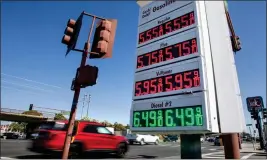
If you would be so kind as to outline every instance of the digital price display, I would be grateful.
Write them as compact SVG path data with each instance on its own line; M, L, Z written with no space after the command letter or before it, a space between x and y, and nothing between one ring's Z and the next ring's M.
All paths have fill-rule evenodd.
M192 3L192 1L186 0L188 1L172 0L166 0L162 1L153 1L153 2L142 7L139 12L139 26L150 21L168 13L169 13L179 8L181 8L189 4L190 3Z
M150 94L154 94L162 92L167 92L175 90L179 90L183 89L196 87L200 86L200 76L199 69L192 69L194 70L190 70L182 72L172 74L145 80L135 82L135 96L138 96Z
M192 25L195 24L195 18L194 11L192 11L176 18L160 24L150 29L144 31L140 33L139 34L138 44L141 44L151 40L162 36L167 34L181 29Z
M195 38L174 44L173 45L158 49L158 50L151 51L151 52L140 55L137 58L137 63L136 68L141 68L147 66L148 66L166 61L167 61L184 56L185 56L196 53L198 52L197 39Z
M203 121L202 106L190 106L188 107L179 107L163 109L156 109L150 110L134 111L133 114L133 121L132 126L135 127L177 127L198 126L203 126Z

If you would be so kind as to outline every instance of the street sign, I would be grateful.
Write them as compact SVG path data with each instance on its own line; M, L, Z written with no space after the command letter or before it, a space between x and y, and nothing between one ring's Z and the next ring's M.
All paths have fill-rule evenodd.
M133 88L133 100L130 113L130 128L132 132L153 133L185 133L189 134L196 133L235 133L242 132L246 129L240 92L234 60L233 53L225 11L224 1L195 1L191 2L179 1L154 1L140 8L139 19L137 45L137 49L135 61L135 74ZM161 9L153 13L153 7L162 5Z
M246 126L252 126L252 124L246 124Z
M64 115L70 115L70 111L63 111L62 109L61 114Z
M264 109L263 98L260 96L257 96L253 97L248 97L246 98L247 108L250 113L252 109L258 110L261 111L262 109L263 107Z

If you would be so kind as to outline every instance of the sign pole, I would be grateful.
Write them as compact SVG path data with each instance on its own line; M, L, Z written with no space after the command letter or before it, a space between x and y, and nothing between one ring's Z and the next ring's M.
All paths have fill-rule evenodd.
M202 159L201 147L200 134L182 134L180 135L181 145L181 159Z
M75 90L72 104L71 111L68 124L68 128L65 139L63 152L62 157L62 159L68 159L69 151L72 135L75 119L77 107L77 104L79 99L80 91L81 87L75 83L74 82L74 86ZM81 67L85 66L86 62L86 60L90 44L90 38L92 34L94 24L96 17L93 17L93 19L90 30L90 33L89 33L87 42L85 44L82 56L80 67ZM75 79L77 77L77 73L76 72L76 76Z
M238 134L236 133L230 133L232 134L228 134L222 135L223 139L224 150L225 154L225 159L240 159L240 154L239 145Z
M251 126L250 128L249 126L250 135L252 136ZM252 142L254 150L255 150L255 148L253 139L252 138Z

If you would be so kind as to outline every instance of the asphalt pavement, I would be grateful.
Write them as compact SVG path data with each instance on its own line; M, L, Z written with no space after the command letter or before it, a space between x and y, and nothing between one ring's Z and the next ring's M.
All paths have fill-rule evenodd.
M158 145L146 145L142 146L138 145L131 145L130 150L125 159L157 159L159 158L180 159L180 143L161 143ZM1 140L1 158L5 158L5 157L9 158L20 159L50 159L61 158L59 157L52 157L48 155L43 155L28 151L27 148L31 142L30 140ZM218 146L214 146L213 143L204 142L201 147L202 151L202 159L224 159L224 152L223 147ZM267 158L260 153L243 152L241 155L241 159L250 159L254 158L261 159ZM115 158L109 155L105 155L101 154L102 155L93 155L87 158L98 159L113 159Z

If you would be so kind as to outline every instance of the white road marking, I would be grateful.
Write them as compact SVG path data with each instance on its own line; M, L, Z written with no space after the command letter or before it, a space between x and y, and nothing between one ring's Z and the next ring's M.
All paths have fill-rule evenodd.
M213 151L218 150L216 149L210 149L208 150Z
M175 145L173 146L169 146L172 147L180 147L180 145Z
M242 157L241 159L247 159L255 154L256 153L251 153L249 154L248 154Z
M214 152L210 153L202 154L202 156L207 156L216 154L220 153L218 154L223 153L225 152L222 151L218 151L220 152Z
M201 147L201 149L207 148L205 147Z
M0 158L3 159L17 159L15 158L3 157Z

